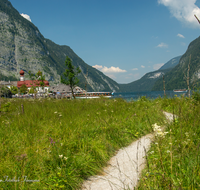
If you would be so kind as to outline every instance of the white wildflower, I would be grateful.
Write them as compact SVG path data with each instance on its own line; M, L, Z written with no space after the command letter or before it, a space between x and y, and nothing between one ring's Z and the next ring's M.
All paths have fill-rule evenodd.
M63 158L63 155L59 155L59 158Z
M158 136L162 137L166 134L164 132L163 134L161 127L156 124L158 123L156 123L152 125L153 127L154 132L155 130L156 136Z
M185 134L188 138L189 134L187 131Z
M67 160L68 158L69 157L64 157L64 160Z
M170 153L170 150L165 151L168 153Z

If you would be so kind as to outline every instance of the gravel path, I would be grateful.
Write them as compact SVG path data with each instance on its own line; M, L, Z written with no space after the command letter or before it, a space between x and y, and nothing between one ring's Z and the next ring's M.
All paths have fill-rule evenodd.
M117 154L113 157L111 159L108 164L108 167L107 167L103 169L104 175L100 176L93 176L91 177L83 183L82 190L115 190L134 189L134 188L137 184L142 170L145 166L145 160L146 152L149 150L151 142L155 135L151 134L147 134L149 135L144 136L131 144L127 147L120 149ZM169 122L173 120L173 115L169 113L165 112L164 113Z

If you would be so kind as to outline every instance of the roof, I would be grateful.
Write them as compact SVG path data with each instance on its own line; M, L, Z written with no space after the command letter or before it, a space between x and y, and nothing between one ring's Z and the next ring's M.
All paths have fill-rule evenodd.
M2 85L9 86L17 86L17 82L19 81L0 81L1 86Z
M62 84L58 84L60 85L50 87L50 91L55 92L67 93L71 93L71 89L69 85ZM73 91L75 92L79 91L83 91L83 89L79 87L75 86L77 87L74 87Z
M42 81L36 80L26 80L24 81L17 81L17 87L19 88L24 84L28 87L36 86L40 86L40 82ZM44 86L49 86L49 82L45 80L42 82L44 82Z

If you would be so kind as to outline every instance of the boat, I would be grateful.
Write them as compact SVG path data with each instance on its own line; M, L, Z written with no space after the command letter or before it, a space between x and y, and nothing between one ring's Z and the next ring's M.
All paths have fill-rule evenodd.
M174 89L173 92L187 92L187 89Z
M99 97L111 98L113 95L113 91L112 93L110 92L87 92L85 93L75 93L75 97L78 98L82 99L87 98L101 98Z

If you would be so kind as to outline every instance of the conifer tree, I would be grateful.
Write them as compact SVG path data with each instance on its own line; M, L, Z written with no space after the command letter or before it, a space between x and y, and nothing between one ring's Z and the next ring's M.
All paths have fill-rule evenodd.
M72 95L74 98L75 99L74 91L73 90L75 86L79 83L79 79L77 77L78 75L81 71L79 67L75 68L72 64L72 63L71 59L67 56L65 62L65 64L67 68L64 73L63 72L64 77L61 76L61 83L65 84L70 86L72 94Z

